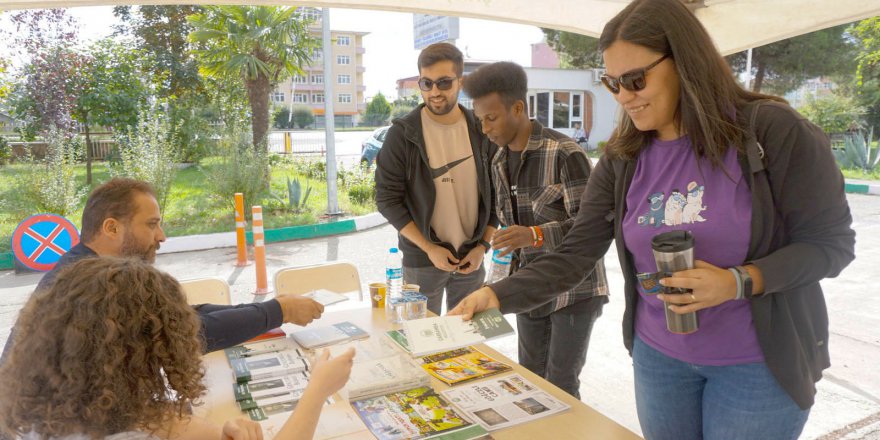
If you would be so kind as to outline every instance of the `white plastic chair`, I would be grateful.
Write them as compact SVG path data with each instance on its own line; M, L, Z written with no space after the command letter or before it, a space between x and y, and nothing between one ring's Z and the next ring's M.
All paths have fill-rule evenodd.
M307 266L284 268L277 271L274 278L274 285L276 294L303 294L318 289L324 289L342 294L353 292L357 292L359 301L363 301L363 293L358 270L351 262L333 262Z
M230 287L226 281L220 278L209 277L203 278L179 281L189 304L191 305L208 304L231 305L230 291Z

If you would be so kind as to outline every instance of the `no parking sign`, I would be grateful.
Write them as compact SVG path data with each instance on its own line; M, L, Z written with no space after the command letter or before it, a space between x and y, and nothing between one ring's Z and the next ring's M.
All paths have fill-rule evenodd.
M75 226L66 218L53 214L38 214L27 218L18 225L13 233L11 246L17 262L28 269L36 271L50 271L63 255L79 242L79 235Z

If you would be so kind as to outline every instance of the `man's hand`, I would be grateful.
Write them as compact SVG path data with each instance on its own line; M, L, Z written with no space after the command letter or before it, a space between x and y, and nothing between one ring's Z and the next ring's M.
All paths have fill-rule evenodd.
M263 436L261 427L258 423L242 418L228 421L223 425L222 430L221 440L263 440Z
M469 274L479 269L483 261L486 251L483 245L477 244L474 248L470 250L466 256L461 261L457 268L457 271L462 274Z
M462 315L462 319L469 320L474 316L472 314L493 308L500 308L500 303L496 295L492 289L486 285L467 296L454 308L447 315Z
M312 299L300 295L288 294L282 294L275 297L281 306L284 322L304 326L321 317L325 307L320 303Z
M530 228L518 225L513 225L502 229L498 229L493 236L492 242L492 246L500 251L498 256L505 256L513 251L517 249L531 246L534 241L534 237Z
M319 354L312 364L311 373L309 379L309 387L320 394L325 399L343 387L348 381L353 363L353 359L355 355L355 348L350 348L336 357L331 359L329 351L325 349Z
M434 244L430 244L426 253L435 267L446 272L451 272L459 269L457 267L459 262L449 250L444 247Z

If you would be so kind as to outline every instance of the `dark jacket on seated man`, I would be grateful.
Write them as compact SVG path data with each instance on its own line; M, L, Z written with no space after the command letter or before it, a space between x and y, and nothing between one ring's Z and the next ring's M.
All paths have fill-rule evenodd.
M234 346L277 327L281 326L283 318L281 307L278 301L270 300L262 303L256 303L236 305L223 305L205 304L193 306L201 321L201 333L205 341L205 352L210 352ZM62 267L84 258L97 257L96 253L81 242L64 255L52 270L46 273L38 284L35 290L41 290L49 287ZM11 349L15 332L15 327L13 327L0 358L0 365L4 362L7 355Z

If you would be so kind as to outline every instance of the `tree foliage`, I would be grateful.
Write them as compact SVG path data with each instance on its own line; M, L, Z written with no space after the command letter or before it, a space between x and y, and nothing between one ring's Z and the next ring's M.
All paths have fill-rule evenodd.
M302 74L301 66L309 62L312 48L316 45L309 33L307 20L299 15L296 8L267 6L207 6L203 12L186 17L194 29L189 35L190 41L200 44L200 48L195 52L201 64L200 71L209 77L238 79L244 82L250 107L254 148L265 150L269 123L269 95L273 86L294 74Z
M798 36L752 49L752 91L765 91L780 95L796 89L808 79L823 76L834 76L843 73L851 73L854 68L855 47L845 33L848 25L842 25ZM735 72L739 73L745 71L747 60L747 52L742 52L726 57Z
M307 128L315 122L315 118L312 111L309 107L305 106L295 106L293 112L293 120L297 126L301 129Z
M860 127L862 115L864 114L864 109L860 106L850 97L836 93L833 93L820 98L810 98L806 105L799 108L800 113L812 122L820 127L828 134L843 133Z
M382 93L379 93L373 97L367 107L364 116L364 124L371 126L377 126L384 125L388 120L391 115L392 109L391 105Z
M855 98L866 109L865 120L872 127L880 125L880 17L873 17L856 23L849 31L855 40L858 48L858 53L856 57L857 65L855 80L845 86Z
M547 43L560 57L562 67L584 69L604 67L604 61L601 54L598 49L598 39L593 37L580 34L556 30L554 29L542 28Z
M218 119L221 114L237 114L227 108L223 108L221 104L234 100L233 93L240 92L239 88L222 87L214 88L216 82L204 79L199 73L199 64L193 52L195 47L186 37L194 29L186 17L203 11L202 7L191 5L143 5L138 7L118 6L114 8L114 15L123 23L117 27L117 34L127 35L134 39L135 44L145 61L143 65L158 101L167 111L169 130L168 136L177 140L178 155L182 161L195 162L205 155L210 148L209 141L214 133L210 123Z

